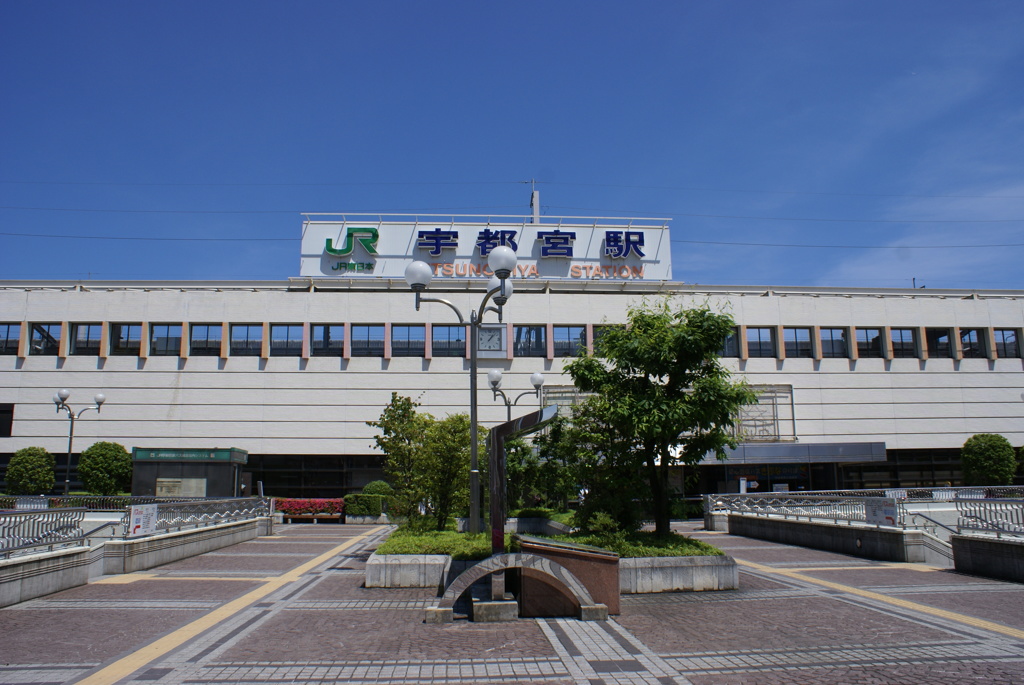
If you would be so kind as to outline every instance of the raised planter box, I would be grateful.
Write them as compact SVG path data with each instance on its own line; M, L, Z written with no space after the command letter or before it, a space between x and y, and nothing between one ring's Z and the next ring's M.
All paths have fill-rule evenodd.
M378 516L361 516L345 515L345 524L364 525L376 525L389 524L390 520L386 514L382 514Z
M338 523L342 522L342 514L282 514L285 523L317 523L321 522L330 523Z
M734 558L727 556L690 556L686 557L653 557L623 558L619 560L619 585L621 594L638 594L668 592L736 590L739 586L738 568Z
M453 561L449 555L381 555L374 553L367 560L365 572L365 587L395 588L404 587L434 588L442 589L453 579L468 567L476 563L471 561Z
M619 559L619 590L621 594L634 594L668 592L732 590L739 588L738 569L735 560L728 556L701 556L697 557L651 557ZM365 586L386 588L411 587L442 588L462 571L478 562L460 561L453 562L448 555L373 555L366 561Z

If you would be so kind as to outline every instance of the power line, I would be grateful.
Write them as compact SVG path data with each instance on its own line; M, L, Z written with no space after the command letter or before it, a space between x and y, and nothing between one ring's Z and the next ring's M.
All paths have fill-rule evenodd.
M0 206L0 210L34 211L47 212L115 213L124 214L190 214L213 215L252 214L281 214L300 215L306 212L299 210L165 210L131 209L87 208L64 208L13 206ZM457 207L392 209L387 212L368 212L372 214L390 214L404 212L421 213L442 212L447 213L453 211L488 210L521 208L521 205L509 205L505 206L489 205L478 207ZM346 213L354 214L361 213L356 211L351 211Z
M256 238L250 237L208 238L163 237L141 236L113 236L79 235L37 234L5 232L0 232L0 235L9 236L37 238L78 239L93 240L149 241L199 242L235 242L239 241L252 242L298 242L301 238Z
M967 249L1024 247L1024 243L968 245L835 245L788 243L767 243L687 240L681 239L670 239L671 243L711 245L738 247L759 247L811 249ZM195 242L233 242L241 240L248 242L299 242L301 237L285 238L225 237L224 238L208 237L197 238L189 237L125 236L78 235L64 234L40 234L13 232L0 232L0 236L93 240L150 241Z
M17 185L66 186L168 187L241 187L284 187L343 187L366 186L434 186L507 185L530 183L570 187L619 188L626 189L766 195L841 197L862 197L936 199L1021 199L1023 195L1001 195L901 193L823 191L724 188L700 186L663 186L632 184L559 182L545 181L373 181L339 182L267 182L263 183L221 182L147 182L5 180L0 179L0 184Z
M736 219L752 221L777 221L800 222L829 223L903 224L959 224L982 223L1015 223L1024 222L1024 219L864 219L830 218L787 217L707 214L663 211L646 215L655 215L678 217L724 219ZM577 211L610 212L629 215L636 214L629 210L605 210L591 208L547 205L553 209L564 209Z
M547 205L547 209L565 209L577 211L611 212L630 215L656 215L676 217L743 220L750 221L777 221L823 223L896 224L981 224L1022 223L1024 219L874 219L787 217L707 214L675 212L670 211L641 213L624 210L603 210L591 208ZM42 212L148 214L186 215L190 214L207 215L234 215L243 214L256 215L289 214L296 215L304 212L295 210L159 210L137 209L80 208L29 207L25 206L0 206L0 210L37 211ZM481 207L459 207L396 209L390 210L388 214L399 212L430 212L473 211L517 208L521 205L496 206L490 205Z
M728 246L761 247L792 248L835 249L950 249L1023 247L1024 243L1010 244L955 245L835 245L801 244L754 243L746 242L703 241L673 239L669 242L678 243Z

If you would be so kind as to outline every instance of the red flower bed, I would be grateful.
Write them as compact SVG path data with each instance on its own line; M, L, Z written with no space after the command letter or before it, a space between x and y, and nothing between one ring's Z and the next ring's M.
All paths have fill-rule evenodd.
M274 501L276 511L289 515L328 514L341 514L344 509L344 502L343 498L329 499L278 498Z

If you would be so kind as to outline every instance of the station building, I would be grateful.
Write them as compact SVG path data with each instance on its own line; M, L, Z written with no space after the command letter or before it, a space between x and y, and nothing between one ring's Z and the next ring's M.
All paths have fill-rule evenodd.
M575 395L563 365L581 349L591 349L602 327L624 322L629 307L670 297L681 306L707 305L732 316L738 327L721 352L727 367L756 388L761 402L742 411L741 444L726 462L707 461L700 467L702 491L736 491L740 477L756 483L758 490L929 486L960 482L959 448L973 433L1000 433L1017 446L1024 444L1024 361L1021 354L1024 291L710 286L673 282L668 220L529 217L432 217L348 215L305 215L298 276L281 281L0 281L0 469L21 447L42 446L57 456L59 475L66 459L68 420L54 411L53 393L67 387L73 409L88 406L97 392L107 397L101 413L89 412L75 423L74 453L102 439L141 449L238 449L248 452L245 476L268 495L322 497L352 493L382 474L372 426L394 392L411 397L434 416L467 411L469 400L468 322L487 291L489 250L507 244L519 257L502 321L488 311L481 322L478 402L480 423L492 426L506 419L506 405L494 400L484 377L491 368L503 370L502 388L511 398L531 389L530 375L544 373L544 402L571 403ZM425 302L418 311L403 272L412 260L426 261L435 274L425 295L451 303ZM538 399L524 395L512 415L536 410Z

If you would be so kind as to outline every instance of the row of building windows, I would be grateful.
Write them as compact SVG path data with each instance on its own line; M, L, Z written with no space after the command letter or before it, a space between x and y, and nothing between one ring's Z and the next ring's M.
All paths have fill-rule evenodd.
M387 326L379 324L311 324L310 328L309 355L345 357L346 335L348 331L349 357L384 357ZM183 330L187 329L187 355L192 356L220 356L224 349L222 343L225 332L224 324L150 324L147 356L179 356L183 353L182 342ZM96 323L71 323L68 328L68 342L66 354L74 356L140 356L143 344L143 324L109 324L109 347L103 352L103 325ZM424 357L427 349L427 328L424 324L390 325L390 356ZM228 324L228 349L229 356L261 356L264 352L265 325L261 324ZM432 325L430 331L430 349L432 357L464 357L466 353L467 328L463 325ZM269 324L268 356L302 356L305 328L303 324ZM34 356L56 356L61 354L62 323L33 323L28 326L29 335L28 354ZM547 357L548 326L543 325L518 325L513 327L513 355ZM586 348L586 326L553 326L551 331L555 356L566 357L575 355ZM0 327L0 355L15 355L19 353L21 323L2 323Z
M727 340L720 353L722 357L765 358L797 358L851 358L854 351L857 358L1020 358L1019 329L855 327L739 327ZM181 342L186 327L188 356L222 356L225 330L229 336L227 350L231 356L303 356L305 324L149 324L147 356L179 356L185 353ZM346 356L346 332L348 336L348 357L384 357L388 327L383 324L310 324L309 356ZM512 327L512 355L516 357L545 357L549 355L548 341L549 329L552 340L551 353L553 357L572 357L588 349L588 327L581 325L516 325ZM109 324L108 349L103 351L103 323L71 323L66 354L93 356L141 355L144 324ZM426 357L428 328L422 324L394 324L390 326L390 356ZM430 327L430 352L432 357L462 357L466 355L466 325L434 325ZM28 355L61 355L62 323L33 323L29 325ZM22 324L0 322L0 354L18 355ZM590 337L597 338L609 326L590 326Z
M1019 329L993 328L874 328L870 327L842 328L799 328L781 327L781 343L785 358L850 358L852 350L856 350L856 358L985 358L993 356L1000 358L1020 358ZM764 357L774 358L779 356L779 327L744 327L729 337L722 350L722 356L739 357L742 348L750 358ZM741 345L740 332L745 334L745 347Z

